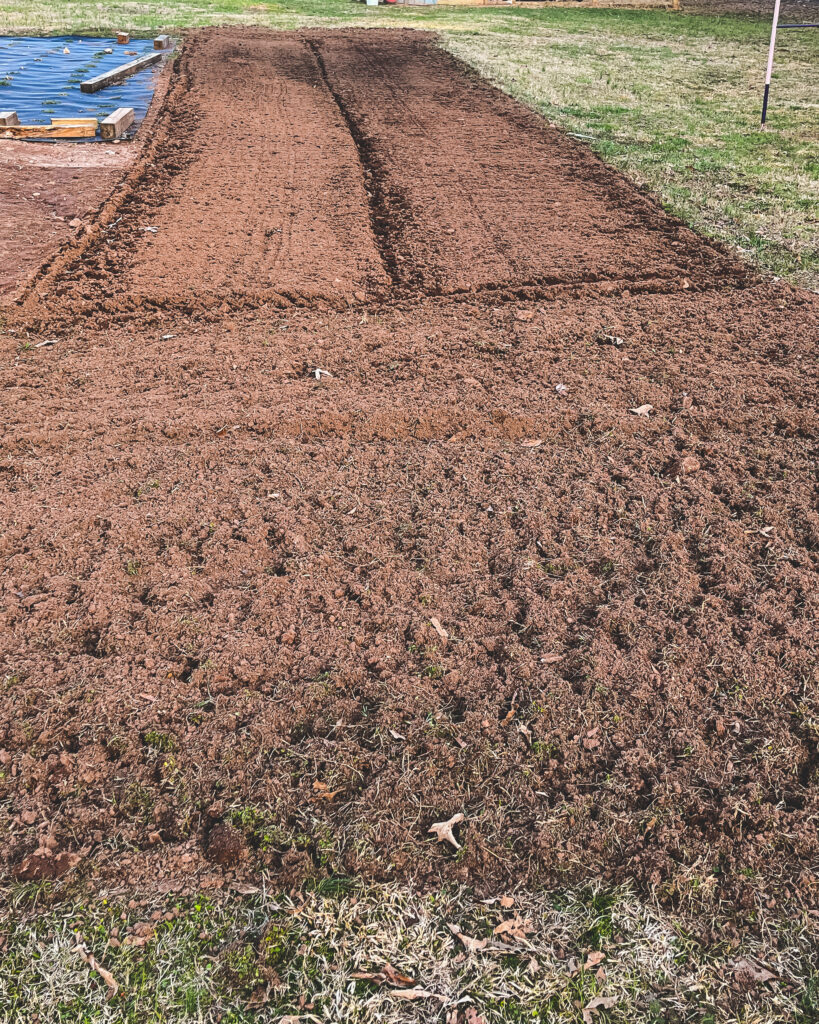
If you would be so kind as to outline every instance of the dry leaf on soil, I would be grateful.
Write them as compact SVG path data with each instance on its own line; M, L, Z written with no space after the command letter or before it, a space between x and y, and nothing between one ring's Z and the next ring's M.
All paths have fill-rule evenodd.
M650 404L645 404L640 406L630 409L630 411L638 416L647 418L654 407Z
M316 779L313 784L313 789L317 799L322 799L332 801L343 790L339 789L330 792L328 785Z
M487 938L477 939L464 933L457 924L451 923L448 926L450 930L461 942L468 952L497 952L505 954L512 954L520 952L520 947L511 945L502 941Z
M476 939L461 931L460 926L451 922L448 926L450 930L462 943L468 952L476 952L485 950L489 942L488 938Z
M448 633L442 625L439 619L433 616L429 621L438 634L444 641L448 641L449 637Z
M739 958L733 965L735 975L742 975L749 976L754 982L761 983L778 980L778 976L768 969L744 958Z
M519 940L525 940L527 933L531 933L534 929L531 919L522 919L519 914L515 914L515 916L500 923L494 930L493 934L497 936L502 935L509 935Z
M464 814L459 812L454 815L448 820L444 822L435 823L429 828L428 832L434 834L439 842L447 841L457 850L461 849L461 845L458 842L453 833L453 826L464 821Z

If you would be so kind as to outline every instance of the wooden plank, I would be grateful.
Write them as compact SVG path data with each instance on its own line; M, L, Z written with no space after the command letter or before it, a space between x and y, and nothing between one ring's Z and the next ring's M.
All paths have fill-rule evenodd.
M14 111L0 111L0 126L10 126L19 124L19 119L17 113Z
M67 125L13 125L0 128L0 137L9 138L93 138L96 134L96 129L88 125L71 124Z
M101 122L100 128L102 138L107 140L119 138L123 133L134 121L134 108L119 108Z
M92 127L95 133L98 126L98 119L94 118L51 118L51 126L73 126Z
M161 60L162 53L151 53L81 83L80 88L83 93L92 93L111 85L115 84Z
M172 45L172 40L170 36L162 34L156 37L153 44L155 50L162 50L170 48Z
M116 37L116 41L118 45L127 45L130 41L130 37L129 33L125 32L117 32Z

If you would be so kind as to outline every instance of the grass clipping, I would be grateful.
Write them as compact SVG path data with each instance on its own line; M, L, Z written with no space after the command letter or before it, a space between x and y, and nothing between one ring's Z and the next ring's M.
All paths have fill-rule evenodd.
M298 896L277 896L249 887L220 898L133 897L120 890L82 901L38 885L3 892L9 909L0 921L0 1019L4 1022L99 1021L228 1022L261 1021L407 1022L430 1021L463 1024L522 1021L594 1024L681 1021L738 1022L812 1021L819 1011L817 922L808 914L775 924L760 918L757 938L742 938L710 929L707 939L624 888L606 890L594 887L557 893L516 893L481 902L464 889L423 894L398 885L360 885L348 880L327 880Z

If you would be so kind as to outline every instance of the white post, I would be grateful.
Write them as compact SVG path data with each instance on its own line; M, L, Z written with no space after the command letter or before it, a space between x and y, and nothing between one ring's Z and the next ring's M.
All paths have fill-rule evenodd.
M775 45L778 22L780 7L780 0L775 0L773 19L765 83L761 120L762 125L765 125L774 58Z

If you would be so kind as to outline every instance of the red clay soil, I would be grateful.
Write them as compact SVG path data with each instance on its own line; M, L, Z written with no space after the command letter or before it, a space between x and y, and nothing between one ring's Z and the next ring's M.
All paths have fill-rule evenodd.
M312 43L329 85L345 113L366 157L376 201L375 229L386 236L385 247L395 266L397 281L430 294L514 284L610 280L703 280L736 272L738 268L652 204L581 145L575 145L533 113L459 69L454 60L431 48L424 34L406 32L386 40L372 33L327 35Z
M134 149L128 144L113 146L96 144L72 145L0 140L0 301L10 301L19 288L60 246L74 238L82 224L71 225L72 220L82 221L94 212L112 191L134 154Z
M0 823L4 869L24 879L70 871L91 879L209 887L268 870L273 887L328 873L467 882L486 894L504 885L629 878L669 899L726 899L741 917L759 898L816 900L819 797L817 414L819 302L786 286L747 282L728 258L691 238L587 154L459 70L428 38L393 32L279 35L228 29L190 36L151 151L101 214L101 227L45 268L3 337L0 577ZM486 132L453 133L480 202L449 182L450 147L429 174L446 185L448 221L464 234L464 249L448 243L440 212L424 207L428 185L408 170L400 204L392 155L432 157L436 119L406 104L374 104L354 72L381 91L372 69L378 47L435 77L473 126L486 103ZM554 247L538 246L536 232L507 232L517 207L508 189L498 198L505 217L491 218L490 187L508 172L508 150L495 146L507 108L509 144L532 172L518 177L519 209L533 211ZM540 138L551 140L549 193L588 218L586 235L560 235L544 206ZM233 61L247 84L246 111L260 137L243 137L206 81L227 83ZM292 97L284 127L254 109L250 63L264 53L263 95ZM635 280L574 282L619 248ZM459 812L462 854L432 841L428 826ZM299 223L283 249L264 248L264 228ZM221 221L212 210L226 171L225 195L246 197ZM175 265L162 225L189 230ZM281 181L291 153L315 166ZM428 295L467 282L483 289L471 295ZM321 250L295 212L307 203ZM173 168L169 166L183 120L190 129ZM707 288L698 283L706 266L726 268ZM161 228L151 241L136 233L145 221ZM613 229L598 233L586 203ZM486 257L475 239L485 217ZM123 316L111 315L124 281ZM665 277L645 279L662 258ZM256 146L271 162L250 163Z

